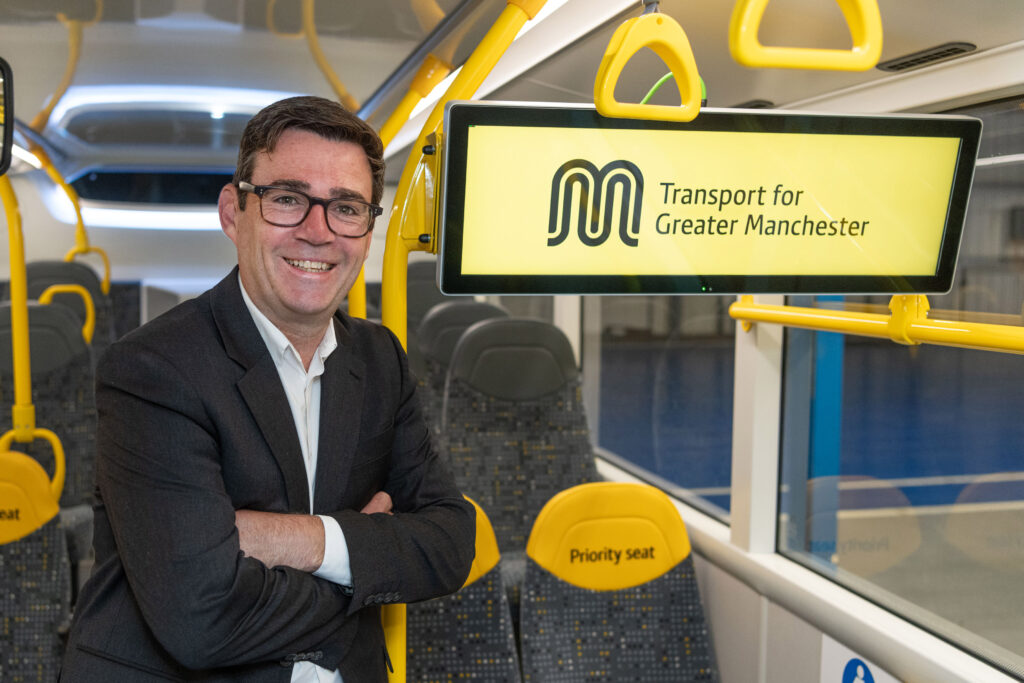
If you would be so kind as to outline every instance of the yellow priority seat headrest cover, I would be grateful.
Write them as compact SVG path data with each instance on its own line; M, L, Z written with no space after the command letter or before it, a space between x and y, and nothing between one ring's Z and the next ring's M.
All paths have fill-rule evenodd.
M472 499L466 496L467 500L472 503L476 511L476 552L469 575L465 582L464 587L473 583L496 566L501 558L495 534L488 517L481 507Z
M546 570L572 585L593 590L618 590L639 585L660 577L690 555L690 546L685 526L675 506L662 491L644 484L601 482L580 485L557 494L542 509L533 527L527 546L527 555Z
M42 466L28 455L21 452L0 452L0 545L12 542L32 533L56 516L59 511L58 501L54 497L50 480Z

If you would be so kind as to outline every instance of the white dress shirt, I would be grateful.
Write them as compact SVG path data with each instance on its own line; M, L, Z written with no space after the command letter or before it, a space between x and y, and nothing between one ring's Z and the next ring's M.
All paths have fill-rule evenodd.
M338 347L333 322L329 325L311 361L308 372L304 367L298 352L287 338L253 303L239 279L243 299L274 361L287 397L299 438L308 480L310 508L312 512L318 451L321 385L320 378L324 370L324 360ZM323 562L314 575L344 586L351 586L351 571L347 544L339 524L334 518L324 515L317 515L324 525L325 541ZM291 683L344 683L338 671L329 671L310 662L296 662L292 670Z

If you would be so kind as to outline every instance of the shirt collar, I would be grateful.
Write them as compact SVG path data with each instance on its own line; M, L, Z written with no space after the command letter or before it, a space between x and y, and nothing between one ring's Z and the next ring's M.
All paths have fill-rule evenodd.
M239 284L243 300L263 340L270 351L274 354L275 364L279 364L282 360L290 355L302 366L300 355L285 334L262 313L251 299L244 286L239 275ZM317 369L313 366L318 366L321 372L325 359L338 347L333 318L328 325L309 370L314 373Z

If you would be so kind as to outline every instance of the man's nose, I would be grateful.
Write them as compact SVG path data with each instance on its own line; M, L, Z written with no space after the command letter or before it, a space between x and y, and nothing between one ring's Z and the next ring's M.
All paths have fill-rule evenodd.
M329 242L336 236L328 225L327 208L323 203L312 206L305 219L296 228L297 237L311 242L318 243Z

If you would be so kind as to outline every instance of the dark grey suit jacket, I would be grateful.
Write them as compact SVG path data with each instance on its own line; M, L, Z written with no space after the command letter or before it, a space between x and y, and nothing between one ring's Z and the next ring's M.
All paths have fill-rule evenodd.
M432 448L403 352L395 336L380 326L339 314L333 320L339 346L326 362L323 375L315 511L338 519L350 552L353 585L351 590L287 567L270 568L240 552L233 512L242 508L276 512L309 513L307 477L292 416L273 361L241 297L236 269L213 289L181 305L116 343L103 358L97 371L98 443L94 572L80 594L61 680L80 682L125 680L288 681L294 661L309 660L328 669L339 668L346 683L386 680L386 657L379 611L382 602L414 602L458 590L473 558L475 515ZM358 512L377 490L386 490L394 500L395 515L365 515Z

